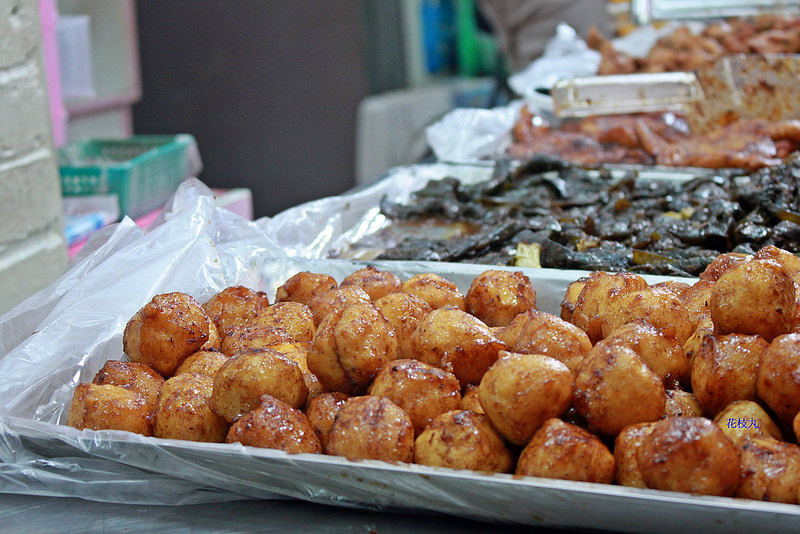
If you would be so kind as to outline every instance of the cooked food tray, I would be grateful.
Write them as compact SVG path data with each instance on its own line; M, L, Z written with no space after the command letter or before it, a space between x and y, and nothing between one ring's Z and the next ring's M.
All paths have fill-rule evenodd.
M705 2L699 2L692 0L631 0L631 12L633 20L636 24L643 25L656 21L686 19L690 20L707 19L742 16L752 16L767 13L786 13L796 12L800 6L800 0L709 0Z

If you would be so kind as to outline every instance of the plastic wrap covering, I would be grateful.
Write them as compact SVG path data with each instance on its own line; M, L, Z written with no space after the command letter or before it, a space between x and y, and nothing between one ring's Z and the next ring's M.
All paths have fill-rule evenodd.
M120 431L81 431L64 425L75 384L89 381L107 359L122 359L121 338L126 321L157 292L185 291L201 302L228 285L243 284L267 292L272 301L276 288L291 275L304 270L327 273L339 280L365 264L358 262L297 257L302 253L323 252L345 239L343 229L367 223L376 198L409 191L441 166L394 170L387 178L359 191L302 205L274 218L250 222L214 206L212 192L194 179L184 183L161 218L145 232L128 220L95 235L64 277L0 318L0 407L0 488L1 492L50 496L76 496L93 501L147 504L189 504L251 498L286 498L380 511L432 511L491 521L625 531L667 532L688 525L706 532L725 532L736 529L795 531L800 527L800 508L795 506L637 489L607 485L479 473L374 461L352 462L340 457L288 453L233 444L191 442L147 437ZM392 271L402 278L433 271L454 281L465 292L473 278L487 267L478 265L413 262L371 262L379 269ZM537 307L556 313L566 285L587 272L521 268L531 278L537 293ZM302 241L306 231L323 238ZM667 278L647 277L651 284ZM471 168L478 176L488 169Z

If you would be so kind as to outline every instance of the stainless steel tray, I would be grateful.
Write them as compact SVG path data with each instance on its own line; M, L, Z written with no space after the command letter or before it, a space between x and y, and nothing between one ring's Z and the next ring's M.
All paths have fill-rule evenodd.
M707 0L703 2L692 0L631 0L631 14L633 22L639 25L645 25L655 21L672 20L689 20L712 19L741 16L752 16L765 13L796 13L800 8L800 0Z

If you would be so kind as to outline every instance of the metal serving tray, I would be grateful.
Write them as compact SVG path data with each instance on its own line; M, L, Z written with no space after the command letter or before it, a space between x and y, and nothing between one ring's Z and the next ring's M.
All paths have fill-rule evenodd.
M800 7L800 0L707 0L702 2L695 0L631 0L630 4L632 20L639 25L645 25L655 21L672 20L690 20L713 19L741 16L752 16L767 13L796 13Z

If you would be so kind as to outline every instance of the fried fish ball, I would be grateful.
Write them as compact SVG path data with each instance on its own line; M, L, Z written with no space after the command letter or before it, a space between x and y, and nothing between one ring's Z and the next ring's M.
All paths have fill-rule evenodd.
M233 326L242 326L246 324L262 309L270 305L267 295L262 292L258 292L243 286L233 286L225 289L215 295L202 305L204 309L216 326L221 339L225 337L227 329Z
M694 394L680 389L667 389L665 393L665 410L664 417L698 417L703 415L702 409L699 404Z
M436 417L418 437L415 441L414 460L417 464L487 472L497 472L506 473L511 471L513 464L512 455L497 432L492 426L486 416L467 410L447 412Z
M479 414L485 414L485 411L480 403L479 396L479 385L471 384L464 387L464 392L462 396L461 407L462 410L469 410Z
M123 349L132 361L148 364L162 376L169 377L186 357L200 349L209 340L209 330L212 323L201 306L190 296L184 293L174 292L154 296L152 300L138 311L127 323L123 336Z
M380 271L371 265L354 272L343 279L341 285L355 285L361 287L369 296L373 302L387 295L400 291L402 281L393 273L386 271Z
M497 337L508 346L511 351L526 354L542 354L556 359L564 363L573 373L592 347L591 342L584 331L556 316L539 310L531 310L517 316L508 327L499 332Z
M156 409L164 378L149 366L143 363L109 360L103 366L94 377L93 383L99 385L115 385L139 393L145 398L150 414Z
M297 302L308 306L313 298L331 289L336 288L338 284L332 276L324 274L305 271L296 274L291 277L281 286L276 290L276 302L284 302L288 301Z
M520 354L500 351L500 357L485 374L479 385L479 402L495 428L511 443L520 446L525 445L546 420L562 415L571 404L574 379L572 374L565 364L551 357L535 354Z
M310 343L302 343L298 342L290 343L282 342L268 347L280 353L295 362L300 368L303 374L303 378L309 392L309 397L319 394L324 393L324 388L318 378L309 370L307 362L307 355L310 347Z
M314 315L308 306L295 302L281 302L264 308L251 320L250 324L256 326L264 328L275 328L287 332L296 342L310 342L313 338L316 327Z
M724 253L716 256L706 268L698 277L701 280L715 282L725 272L733 266L750 261L754 258L750 255L739 253Z
M701 350L704 338L709 335L714 335L714 324L710 317L707 318L702 319L691 336L687 340L683 345L684 350L689 363L689 369L693 366L695 355Z
M767 438L782 439L781 431L769 415L758 403L748 400L734 401L717 414L714 421L735 444L754 438Z
M678 382L686 384L689 379L689 362L682 345L675 338L667 336L659 329L645 322L636 321L628 323L611 332L602 342L607 343L616 343L631 349L639 355L647 366L664 382L665 386L673 385Z
M294 407L302 407L307 400L308 390L303 379L302 372L298 365L275 350L266 348L248 350L231 357L215 374L213 390L210 402L211 409L229 422L233 422L257 406L262 395L268 394Z
M422 273L414 276L405 281L400 288L402 292L408 293L420 298L430 305L434 310L445 306L454 306L461 310L466 310L465 298L456 284L434 273Z
M756 400L756 395L759 363L762 354L769 344L762 337L736 334L727 335L710 335L705 337L700 351L695 355L691 377L692 389L706 416L713 417L733 401L742 400Z
M714 282L706 280L698 280L682 294L679 298L687 309L694 322L699 324L704 320L711 319L710 300L711 302L711 292Z
M545 422L522 451L517 463L516 475L532 476L610 484L614 479L615 462L614 457L605 445L597 437L580 427L552 418Z
M561 303L561 308L560 317L567 322L572 322L572 318L578 297L583 289L589 277L582 277L577 280L569 284L565 292L565 295Z
M675 280L654 283L652 287L665 289L673 294L680 299L685 292L692 286L688 283Z
M517 271L495 270L488 270L475 277L465 297L466 311L477 317L490 327L507 325L519 314L535 308L536 304L536 293L529 278L521 272Z
M309 398L305 412L309 422L319 438L323 452L327 452L327 448L328 434L336 417L349 396L339 392L331 392L329 393L323 393Z
M642 488L646 487L639 468L636 456L636 452L642 441L643 437L652 432L654 423L646 422L627 426L621 431L615 440L614 444L615 472L614 480L622 486Z
M230 357L235 355L240 352L256 349L266 348L276 344L285 342L288 343L295 342L295 338L288 332L282 329L273 327L261 327L257 325L247 325L243 326L234 326L229 329L227 335L223 341L220 349L222 353Z
M796 273L800 273L800 258L794 254L784 249L782 249L773 245L767 245L759 250L753 257L754 260L773 260L780 264L789 275L793 277Z
M733 495L739 483L740 469L738 453L735 447L719 427L709 420L701 417L675 417L655 422L651 432L642 437L642 441L636 452L636 458L643 480L648 488L708 495L729 496Z
M238 442L243 445L281 450L291 454L304 453L321 453L321 445L317 436L305 415L288 404L268 394L264 394L260 398L257 406L232 424L226 437L226 442L231 443Z
M600 271L592 272L586 281L583 288L577 298L572 316L572 323L584 331L588 336L593 344L603 338L603 320L609 300L616 295L646 288L648 284L642 277L631 273L608 273Z
M398 347L397 337L390 324L377 307L369 302L353 305L328 315L319 326L307 356L308 367L313 374L317 376L327 391L339 391L352 395L363 394L382 367L397 357Z
M413 425L408 415L400 408L387 398L367 395L348 399L337 416L328 434L327 454L343 456L351 460L370 459L392 462L412 462L414 457L414 432Z
M461 387L457 379L453 374L419 361L411 359L393 360L383 367L370 386L368 391L370 395L387 397L406 412L414 426L415 434L419 435L434 418L442 413L459 409L461 404Z
M607 305L602 327L603 336L607 337L613 331L630 322L641 321L648 323L662 331L667 336L674 337L682 345L691 336L697 325L693 321L686 307L674 294L667 290L651 286L641 290L618 294L611 298Z
M420 321L417 329L411 336L412 351L416 359L453 373L462 385L479 383L484 373L497 360L498 351L506 348L504 344L496 338L485 324L478 319L462 310L451 306L447 306L433 311Z
M104 385L86 383L77 385L74 393L68 417L67 425L80 429L102 430L107 429L128 431L148 436L152 436L152 413L145 398L139 393L117 386L108 384Z
M787 334L774 339L762 354L758 373L757 386L757 394L772 410L776 416L786 423L791 423L793 419L800 409L800 334Z
M419 323L432 309L425 301L410 294L399 292L384 296L374 302L389 322L397 335L398 341L398 358L412 358L413 354L410 340L411 336L416 329Z
M207 375L213 377L222 365L228 360L228 356L218 351L198 351L185 359L175 371L174 376L185 373L198 373Z
M778 263L770 260L755 260L735 265L723 273L713 286L711 298L711 314L717 332L721 334L735 333L760 335L769 341L780 335L790 332L794 321L796 308L794 283L792 279Z
M756 500L794 504L798 504L798 491L800 491L800 449L797 445L772 439L753 438L737 445L741 466L741 481L735 495L739 497Z
M211 376L195 373L182 373L167 380L164 384L155 414L153 435L160 438L177 439L204 442L224 442L228 430L228 423L210 409L209 402L213 390L214 380Z
M318 326L326 316L331 313L342 310L349 306L360 303L371 303L369 296L363 289L355 285L348 285L331 289L312 298L309 305L314 317L315 322Z
M639 356L632 350L623 346L601 342L597 344L579 366L575 379L574 398L574 406L587 420L589 429L594 432L615 437L625 426L642 422L655 421L663 415L665 407L665 390L661 379L649 369Z

